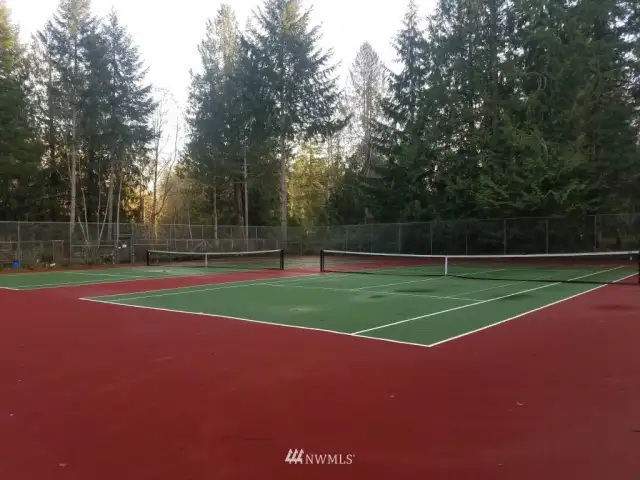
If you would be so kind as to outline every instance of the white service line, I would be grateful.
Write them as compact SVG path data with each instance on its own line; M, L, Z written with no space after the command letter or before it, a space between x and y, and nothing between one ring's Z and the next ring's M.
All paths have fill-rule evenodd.
M351 292L380 294L384 294L392 296L408 296L413 297L437 299L476 302L480 301L479 299L475 299L456 297L442 296L438 296L423 294L417 294L400 292L380 291L373 290L365 292L357 288L348 289L350 288L343 288L345 289L317 286L309 286L290 284L279 284L261 283L260 285L270 286L284 288L300 288L314 290L324 290L342 292Z
M463 292L459 295L464 295L502 288L509 286L525 283L529 283L543 281L554 282L553 275L549 276L540 277L536 279L528 280L523 280L504 284L504 283L492 286L487 288L474 290ZM567 272L558 270L558 272L564 273L566 275ZM467 277L470 279L475 280L475 277ZM557 281L554 283L562 283L561 281ZM452 295L452 297L456 297L458 295ZM479 279L482 280L487 280L485 279Z
M373 288L391 286L430 281L441 279L452 279L458 277L452 276L438 275L432 277L400 282L391 283L378 285L374 285L362 287L359 287L358 290L361 290L369 288ZM486 270L473 273L475 274L506 270L507 269L503 268L499 269Z
M516 292L506 295L485 300L469 304L456 307L435 312L398 321L354 332L353 335L358 335L372 331L383 329L417 320L423 319L450 312L483 304L511 297L517 295L529 292L543 289L563 283L564 282L556 282ZM614 268L602 271L591 273L570 279L570 281L574 281L594 275L604 273L622 268L622 265Z
M326 274L317 274L299 275L288 277L283 277L272 279L267 278L220 283L212 285L196 285L173 288L161 289L130 293L115 294L93 297L82 298L83 300L110 299L110 301L105 300L105 302L111 303L148 298L152 298L176 295L202 292L241 287L261 285L265 282L281 282L287 280L299 280L300 278L311 279L319 278ZM136 293L149 294L147 295L128 296Z
M18 290L32 290L49 289L58 288L79 286L90 285L99 285L117 283L133 281L139 281L140 279L133 278L129 277L122 277L119 279L111 279L103 281L92 280L90 281L63 282L59 282L54 284L26 285L21 285L13 289Z
M465 291L459 295L465 295L475 293L483 292L495 289L503 288L509 286L515 285L523 283L527 283L527 281L517 281L519 282L505 283L504 283L481 289L477 289L469 291ZM453 294L452 297L457 297L458 295Z
M547 308L589 293L610 285L608 284L603 284L571 296L567 297L561 299L534 309L521 313L511 317L479 328L444 340L428 345L429 347L433 347L439 345L482 331L504 323L517 319L527 315ZM636 275L637 274L632 274L617 280L616 283Z
M350 333L311 327L256 320L247 318L230 316L226 315L200 312L195 312L156 307L118 303L111 301L98 300L89 298L84 298L80 300L122 307L135 308L150 310L167 312L210 317L224 318L239 321L280 327L319 332L352 338L360 338L370 340L374 340L388 343L408 345L424 348L428 348L427 345L390 339L362 336L356 336Z
M126 273L119 273L121 274L113 273L101 273L82 271L66 271L62 273L68 274L79 275L102 276L112 277L137 278L156 278L154 277L135 275L130 275Z

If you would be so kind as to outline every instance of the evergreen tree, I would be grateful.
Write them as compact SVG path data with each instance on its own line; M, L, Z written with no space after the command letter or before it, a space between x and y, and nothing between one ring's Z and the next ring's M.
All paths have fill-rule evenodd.
M267 0L254 16L255 24L249 29L246 39L250 54L255 62L258 78L263 80L265 107L272 114L278 140L278 152L280 159L280 218L282 239L286 242L288 209L287 204L287 174L290 155L294 141L317 136L327 136L341 126L334 123L334 113L339 97L333 66L330 65L331 51L326 52L319 48L320 28L310 26L310 10L303 10L300 0Z
M372 214L376 221L389 221L396 222L403 219L418 219L422 216L420 211L415 211L417 201L420 205L426 194L425 178L432 172L430 147L422 141L424 136L424 119L420 117L420 109L425 88L429 62L428 45L426 41L415 2L410 0L401 31L397 35L394 45L400 69L398 73L390 73L389 78L389 94L381 101L382 119L375 123L374 142L377 150L385 159L384 163L374 167L372 176L364 179L363 189L367 194L368 202L372 207Z
M77 209L78 145L80 102L85 80L83 61L87 46L87 40L95 27L95 22L90 9L90 0L61 0L56 13L38 36L47 51L47 58L51 65L51 76L47 92L51 96L50 123L52 141L57 144L53 151L62 158L68 158L64 169L68 171L69 197L69 239L74 237Z
M190 91L189 130L189 141L187 147L189 171L194 181L202 183L209 201L215 227L222 215L225 220L233 218L229 223L244 224L243 167L245 157L248 153L248 142L250 118L244 99L245 76L242 72L243 67L240 38L233 10L227 5L222 4L214 21L207 21L206 36L198 48L201 59L201 71L193 74Z
M375 158L376 153L373 147L373 129L375 122L380 120L381 111L380 104L385 92L386 69L370 43L366 42L361 45L349 72L350 102L352 118L351 124L355 134L355 153L363 174L367 174L371 165L377 163Z
M17 29L11 22L9 9L4 2L0 2L0 172L0 219L5 220L15 219L19 220L33 213L34 203L30 197L34 194L33 188L39 179L38 168L41 145L37 136L33 106L30 100L31 89L28 84L28 67L25 49L19 42Z
M322 154L320 145L307 142L302 147L290 166L288 186L289 200L288 204L290 217L295 223L304 227L308 230L327 223L326 210L326 205L329 188L329 166Z
M104 60L107 72L105 93L106 119L104 140L110 160L109 164L110 178L109 182L112 202L109 206L109 216L119 224L119 214L122 203L123 185L135 185L144 167L148 146L152 139L150 120L154 107L154 103L151 94L151 85L146 82L146 71L137 48L131 36L121 24L115 10L108 15L102 34L107 51ZM110 208L115 203L118 218L113 219ZM117 194L113 195L113 189L117 186ZM112 200L117 195L117 203Z

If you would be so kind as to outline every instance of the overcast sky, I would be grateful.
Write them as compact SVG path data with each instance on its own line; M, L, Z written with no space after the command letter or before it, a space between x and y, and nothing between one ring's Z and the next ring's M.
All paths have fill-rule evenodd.
M185 103L189 81L189 69L198 67L199 61L196 46L203 37L206 19L214 17L220 4L225 2L200 0L180 0L176 2L166 2L155 0L92 0L95 15L104 16L113 6L119 14L123 23L132 35L149 70L149 80L157 87L169 90L180 104ZM341 63L342 67L340 71L344 81L347 70L362 42L369 41L386 64L390 66L394 58L394 51L389 43L399 29L409 0L318 0L314 2L306 0L306 6L313 5L313 22L322 26L324 47L333 49L335 61ZM56 9L59 0L7 0L14 22L19 25L22 38L26 41L35 31L40 30ZM228 1L235 11L240 27L244 26L248 17L261 0L232 0ZM417 0L422 16L432 12L434 0Z

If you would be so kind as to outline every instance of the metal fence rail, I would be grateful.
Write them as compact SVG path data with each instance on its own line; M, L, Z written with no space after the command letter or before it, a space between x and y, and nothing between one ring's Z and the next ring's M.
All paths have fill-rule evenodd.
M27 264L76 262L83 263L98 263L105 252L115 252L118 263L142 261L146 249L157 249L181 251L234 251L276 249L283 248L294 254L313 254L323 249L394 253L433 254L505 254L562 253L619 250L636 250L640 248L640 214L612 214L604 215L561 217L526 217L482 220L474 219L437 221L412 223L321 226L310 229L290 227L287 232L286 244L282 241L280 227L250 226L246 238L244 226L228 226L164 224L158 225L131 223L112 224L78 223L71 235L67 222L0 222L0 267L17 257Z

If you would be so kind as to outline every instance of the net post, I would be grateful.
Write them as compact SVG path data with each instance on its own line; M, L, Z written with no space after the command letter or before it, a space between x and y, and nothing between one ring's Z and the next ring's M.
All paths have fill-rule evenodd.
M444 275L447 276L448 276L448 261L449 257L447 255L444 260Z
M323 272L325 271L325 251L324 249L320 251L320 271Z
M206 252L204 255L204 266L207 267L208 267L208 255Z
M279 259L280 263L280 270L284 270L284 249L281 249L280 252L279 256L281 257Z
M637 254L636 252L637 257L638 269L637 273L637 277L638 285L640 285L640 250L638 250Z
M146 250L146 265L149 266L151 265L150 258L151 254L150 250Z

